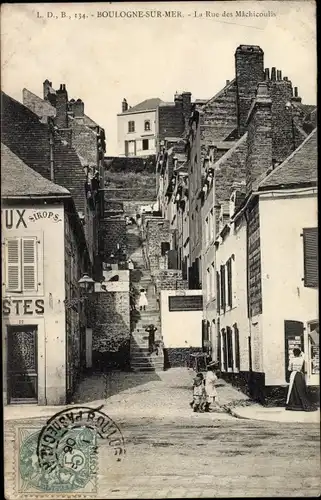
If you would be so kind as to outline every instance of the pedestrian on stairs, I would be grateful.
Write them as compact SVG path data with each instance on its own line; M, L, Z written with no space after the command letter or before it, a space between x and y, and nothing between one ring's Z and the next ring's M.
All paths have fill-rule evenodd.
M140 311L144 310L145 311L148 304L147 296L146 295L146 291L145 289L141 289L140 292L139 303Z

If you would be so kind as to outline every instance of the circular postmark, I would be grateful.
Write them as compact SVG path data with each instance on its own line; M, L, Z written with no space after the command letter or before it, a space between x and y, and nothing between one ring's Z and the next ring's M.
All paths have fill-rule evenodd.
M78 490L86 487L97 476L98 450L99 438L106 441L117 462L121 461L125 456L126 451L122 434L115 422L103 412L102 406L96 409L85 407L71 407L59 412L49 419L46 424L41 430L28 436L21 445L20 452L20 472L21 478L38 489L45 491L57 492Z

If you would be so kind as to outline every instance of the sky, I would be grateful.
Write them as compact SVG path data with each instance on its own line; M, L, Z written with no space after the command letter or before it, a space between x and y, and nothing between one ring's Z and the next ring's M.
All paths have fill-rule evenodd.
M275 66L296 85L305 104L316 104L316 35L315 2L307 0L286 1L164 2L83 3L1 4L1 32L2 90L21 102L23 87L42 97L42 82L48 78L56 89L65 82L69 98L81 98L85 104L85 113L106 129L107 155L117 155L117 113L121 113L121 102L125 97L131 107L147 98L158 97L165 101L172 101L175 92L190 91L193 99L211 98L224 86L226 81L234 78L234 52L241 43L259 45L264 51L265 68ZM255 14L251 16L236 16L237 11ZM140 12L144 17L126 17ZM172 12L171 17L165 17L168 11ZM158 10L158 17L150 17Z

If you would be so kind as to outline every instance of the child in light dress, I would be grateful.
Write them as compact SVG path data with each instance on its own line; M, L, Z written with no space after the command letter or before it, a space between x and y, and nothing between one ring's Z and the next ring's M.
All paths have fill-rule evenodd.
M139 303L140 311L144 310L145 311L148 304L147 296L146 295L146 291L145 289L141 289L140 292Z

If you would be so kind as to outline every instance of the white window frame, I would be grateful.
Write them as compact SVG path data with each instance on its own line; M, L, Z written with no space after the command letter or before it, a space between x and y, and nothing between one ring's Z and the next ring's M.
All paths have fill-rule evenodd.
M129 120L128 123L128 133L134 133L135 131L135 121L133 120ZM133 126L130 125L134 124L133 125Z
M31 235L25 234L22 236L18 232L10 231L10 235L4 237L2 244L4 250L2 263L3 287L6 295L22 294L33 296L42 296L44 288L43 251L43 235L42 231L34 231ZM25 289L23 282L23 274L22 251L22 240L35 240L35 285L34 289ZM16 289L10 289L8 286L8 265L7 242L11 240L19 240L20 248L19 250L20 254L19 264L20 268L19 272L20 276L19 285Z

